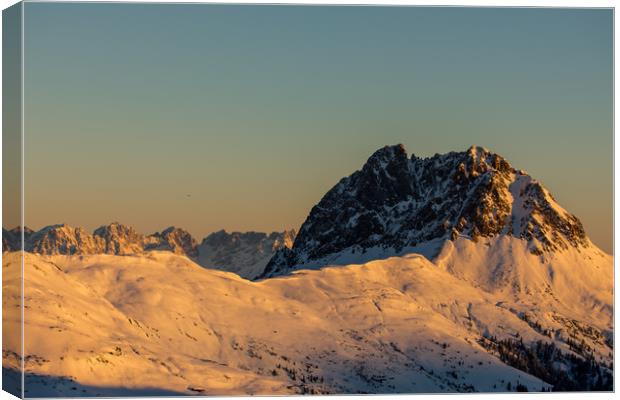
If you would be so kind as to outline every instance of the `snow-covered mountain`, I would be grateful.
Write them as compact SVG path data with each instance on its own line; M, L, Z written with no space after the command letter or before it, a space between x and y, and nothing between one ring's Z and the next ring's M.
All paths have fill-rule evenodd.
M530 252L544 257L558 251L592 247L579 220L560 206L543 186L523 171L514 169L504 158L481 147L473 146L465 152L453 152L428 158L409 157L402 145L386 146L375 152L361 169L337 183L312 210L300 229L292 248L280 250L270 262L263 277L276 276L298 268L318 267L330 264L346 264L417 251L434 258L446 242L462 236L474 241L484 238L508 236L524 240Z
M149 235L140 234L132 227L115 222L98 228L91 234L82 228L61 224L48 226L36 232L25 227L25 250L32 253L50 255L76 255L99 254L132 255L155 250L164 250L189 257L204 267L234 272L246 279L253 279L263 272L266 265L278 249L292 246L295 235L294 231L273 232L269 234L260 232L234 232L229 234L222 230L205 237L200 246L190 233L180 228L170 227L162 231ZM21 232L18 227L11 230L3 229L3 251L14 251L21 248Z
M571 298L562 279L545 294L491 290L456 274L447 263L435 264L416 254L369 262L363 265L338 266L296 272L288 276L256 281L244 280L235 274L202 268L187 258L167 251L154 251L136 255L38 255L26 253L25 310L26 396L238 394L335 393L391 393L541 390L610 390L612 374L612 271L610 257L602 255L575 275L575 280L586 279ZM4 253L5 312L19 305L20 254ZM20 344L18 335L4 335L4 379L15 378ZM453 254L462 251L470 256L454 267L465 272L482 256L476 250L462 248L458 239ZM19 314L6 312L4 329L18 331ZM536 263L537 258L524 246L519 256Z
M338 393L396 393L539 390L613 390L613 258L591 243L578 219L561 207L541 184L500 157L480 147L428 158L408 157L401 145L376 151L361 170L340 181L311 211L299 234L214 233L198 244L184 231L172 229L145 237L118 226L91 234L61 225L30 234L26 247L38 242L37 254L25 253L26 396ZM5 330L18 329L19 314L12 312L20 305L20 259L17 253L3 254ZM14 378L21 344L18 336L3 337L5 377ZM201 268L199 264L214 268L224 267L236 273ZM135 252L135 243L141 243L145 251ZM248 281L261 272L264 279Z

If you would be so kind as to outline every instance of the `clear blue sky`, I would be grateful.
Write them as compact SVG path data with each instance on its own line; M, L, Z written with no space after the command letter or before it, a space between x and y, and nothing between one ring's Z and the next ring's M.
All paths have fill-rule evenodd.
M358 169L374 150L386 144L403 143L411 153L424 156L481 145L504 155L515 167L525 169L549 188L561 205L581 218L592 239L608 252L612 246L612 10L361 7L341 7L27 3L25 8L26 224L34 228L60 221L89 228L118 219L147 233L172 225L184 227L200 238L212 230L276 230L298 227L321 196L342 177Z

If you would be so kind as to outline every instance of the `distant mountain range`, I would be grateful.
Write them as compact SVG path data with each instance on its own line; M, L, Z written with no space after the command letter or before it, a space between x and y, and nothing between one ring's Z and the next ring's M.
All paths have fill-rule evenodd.
M295 231L273 232L269 234L260 232L236 232L228 233L222 230L205 237L200 244L185 230L173 226L150 235L141 234L131 227L116 222L96 228L92 234L81 228L62 224L47 226L38 231L34 231L28 228L24 228L25 250L32 253L47 255L78 255L97 254L130 255L154 250L169 251L179 255L187 256L205 267L233 272L247 279L253 279L263 272L266 265L277 249L292 245L295 235ZM3 228L3 251L13 251L20 248L21 238L21 230L17 228L9 230Z
M38 231L24 230L26 257L11 252L3 255L6 328L18 332L23 321L15 311L23 303L28 309L25 341L28 396L135 395L150 387L154 394L179 395L329 393L422 393L554 390L565 391L613 390L614 306L613 258L590 241L579 219L561 207L543 185L499 156L481 147L424 158L409 156L401 144L378 149L359 170L339 181L310 212L298 233L212 233L199 244L185 231L174 227L146 236L118 223L102 226L91 233L64 225L49 226ZM21 341L16 338L6 346L7 378L19 383ZM19 230L3 231L3 248L13 249L22 234ZM28 272L21 275L22 259ZM24 297L19 293L25 278Z
M149 235L142 235L130 226L114 223L97 228L92 234L81 228L63 224L48 226L36 232L25 227L25 251L46 255L101 254L128 255L154 250L162 250L189 257L203 266L233 272L247 279L266 278L289 273L297 269L356 263L414 252L423 254L430 259L438 256L447 243L462 237L476 242L481 238L510 237L525 241L530 252L543 258L556 251L595 247L588 238L579 219L562 208L547 189L524 171L513 168L506 159L482 147L474 146L463 152L452 152L427 158L409 156L401 144L378 149L357 172L340 180L312 209L296 235L294 230L270 233L218 231L204 238L200 244L185 230L174 227ZM3 229L3 252L19 248L21 231L17 228L10 230Z

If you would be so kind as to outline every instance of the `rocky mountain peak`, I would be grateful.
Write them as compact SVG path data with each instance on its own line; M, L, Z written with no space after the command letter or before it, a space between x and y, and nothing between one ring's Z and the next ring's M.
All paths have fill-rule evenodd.
M376 206L394 204L407 197L410 193L412 188L408 178L409 172L409 160L404 146L399 144L394 146L387 146L375 152L368 160L359 172L350 177L355 181L354 187L358 192L358 199L365 204Z
M130 254L142 251L143 249L144 236L140 234L132 227L121 224L117 222L114 222L108 225L104 225L96 229L93 234L96 238L102 240L103 248L103 253L112 254Z
M103 225L97 228L93 233L94 235L99 236L103 238L121 238L134 241L139 239L143 236L138 233L133 227L121 224L117 222L114 222L107 225Z
M397 254L435 239L453 240L463 235L475 241L480 237L490 237L504 234L527 240L534 254L564 249L568 246L588 246L588 241L582 226L577 218L560 207L542 185L523 172L515 170L506 159L481 146L472 146L465 151L439 154L426 158L408 156L402 144L378 149L359 170L341 180L313 208L301 227L292 249L281 249L270 262L264 276L271 276L297 265L319 265L332 261L344 252L348 254L362 254L369 251L386 254Z
M101 244L91 235L86 231L79 227L75 228L65 224L58 224L56 225L51 225L31 234L25 245L25 249L30 252L45 254L89 254L97 251Z
M182 254L192 258L197 257L198 253L197 246L199 245L189 232L182 229L171 226L160 233L155 233L152 237L157 238L153 247L147 246L147 249L155 249L172 251L177 254Z
M372 154L368 159L364 167L368 168L385 169L389 164L394 163L401 163L407 160L408 156L404 145L400 144L385 146L383 148L379 149Z

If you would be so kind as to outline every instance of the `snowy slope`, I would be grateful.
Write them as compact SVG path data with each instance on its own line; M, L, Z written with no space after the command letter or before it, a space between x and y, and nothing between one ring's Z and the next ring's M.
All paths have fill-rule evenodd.
M245 280L234 274L204 269L185 257L168 252L152 252L141 255L26 256L26 383L29 396L156 393L193 394L379 393L470 391L505 391L523 385L533 391L551 386L531 375L511 367L499 349L502 340L554 343L563 353L575 355L567 343L567 337L584 338L595 347L595 356L604 373L609 370L601 366L611 362L609 345L601 338L611 327L611 288L605 279L572 300L559 291L563 281L552 280L552 291L558 290L558 298L500 288L483 288L476 279L469 279L477 261L454 263L457 247L449 254L447 248L438 265L417 254L354 265L326 268L255 282ZM9 293L4 308L15 307L17 299L13 296L18 276L5 276L5 290ZM16 362L10 351L17 352L17 343L5 343L4 367ZM610 257L598 259L597 272L611 276ZM16 252L5 254L6 273L17 270L9 264L19 262ZM571 362L553 364L570 372ZM6 321L8 329L16 327L18 320ZM474 249L467 249L469 254L481 254ZM527 307L528 317L519 314Z

